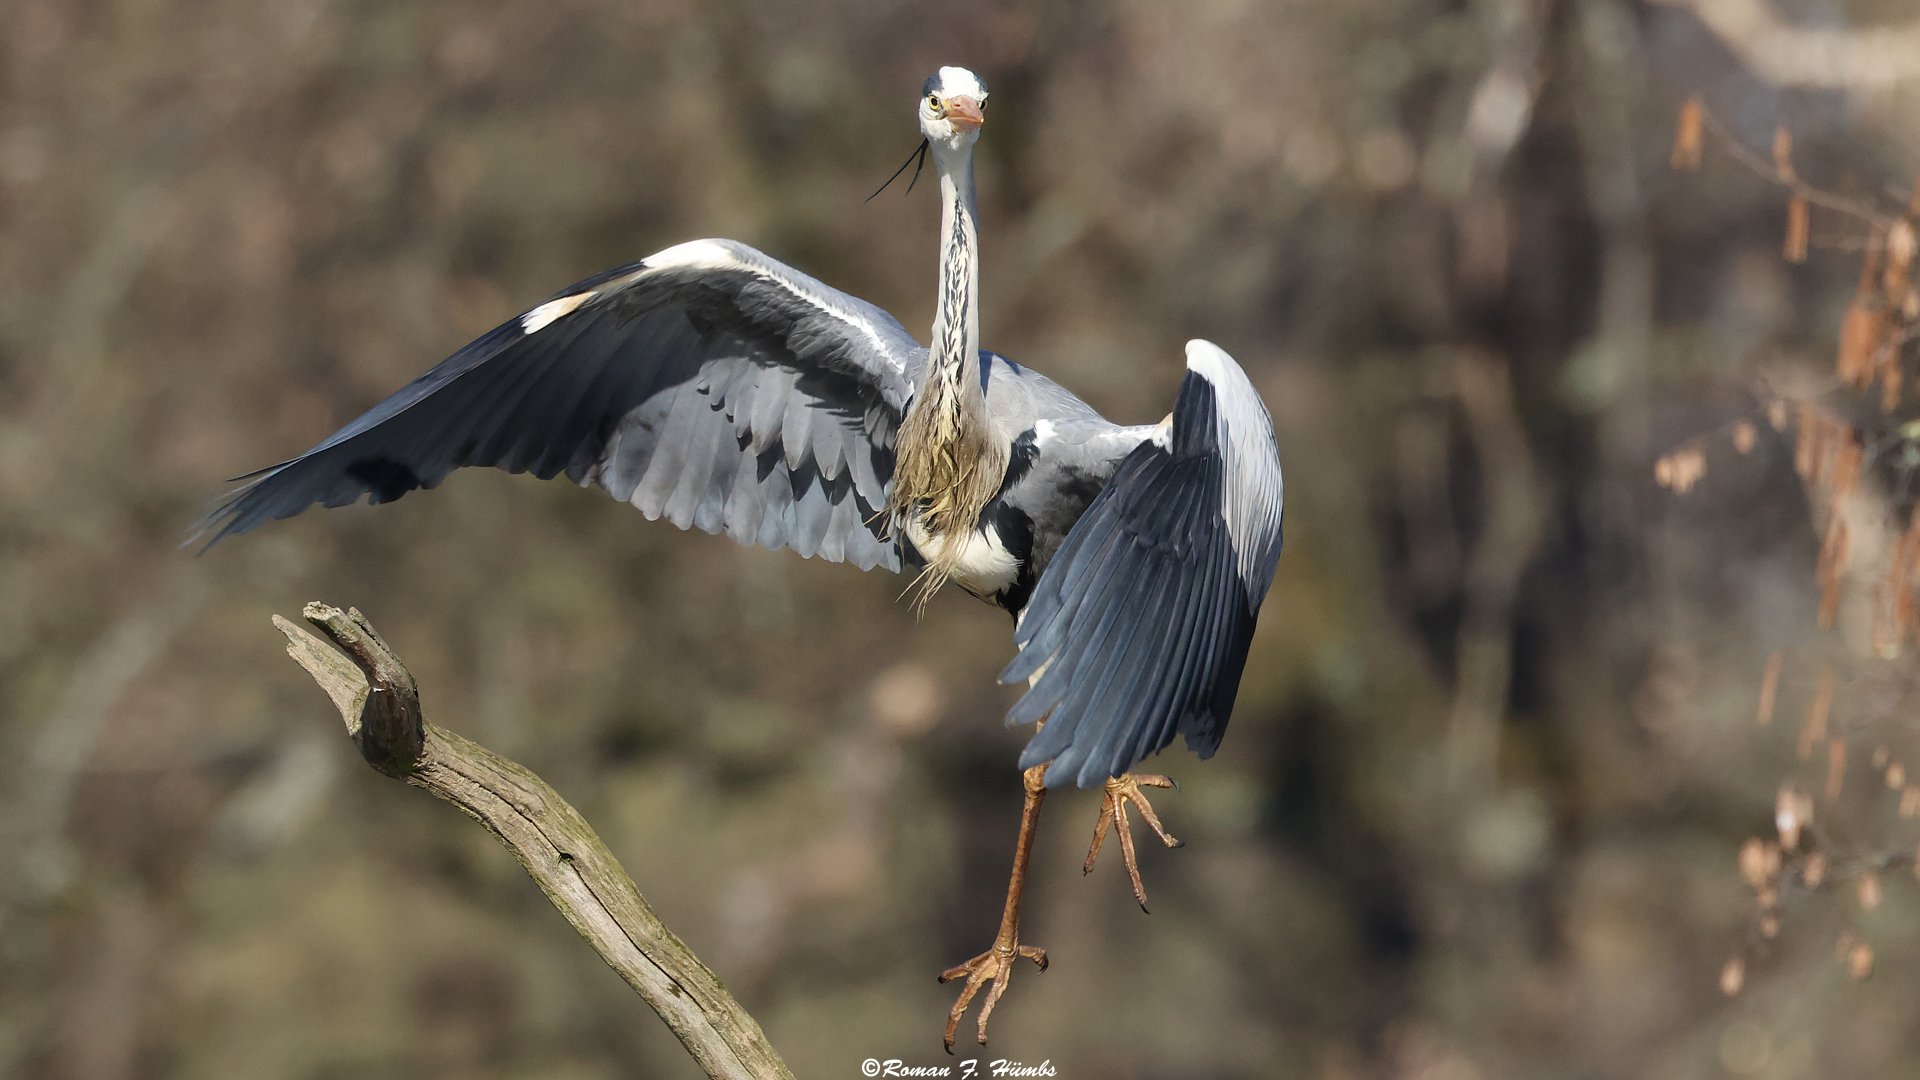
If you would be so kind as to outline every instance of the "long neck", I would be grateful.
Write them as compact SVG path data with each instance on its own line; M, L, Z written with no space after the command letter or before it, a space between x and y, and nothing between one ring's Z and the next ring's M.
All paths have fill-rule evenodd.
M942 205L938 291L935 310L931 354L926 378L948 383L943 389L964 397L982 397L979 374L979 244L971 152L969 148L935 155Z
M965 544L956 542L979 528L982 513L998 491L1009 459L1009 443L996 430L988 411L979 362L979 254L970 147L948 151L934 150L943 206L938 290L930 354L924 380L902 423L895 449L895 470L888 503L895 520L907 525L928 565L921 580L919 602L923 604L957 568Z

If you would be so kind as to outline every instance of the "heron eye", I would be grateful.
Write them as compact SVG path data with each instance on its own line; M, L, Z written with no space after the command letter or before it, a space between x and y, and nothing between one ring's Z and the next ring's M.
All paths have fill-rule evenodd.
M927 105L930 111L937 113L941 110L941 102L938 93L928 94L927 101Z

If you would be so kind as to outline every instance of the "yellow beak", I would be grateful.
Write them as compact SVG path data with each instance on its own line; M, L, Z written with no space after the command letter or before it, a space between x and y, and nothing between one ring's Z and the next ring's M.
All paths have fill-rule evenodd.
M971 97L958 96L947 99L944 117L960 130L976 130L982 126L984 119L979 103Z

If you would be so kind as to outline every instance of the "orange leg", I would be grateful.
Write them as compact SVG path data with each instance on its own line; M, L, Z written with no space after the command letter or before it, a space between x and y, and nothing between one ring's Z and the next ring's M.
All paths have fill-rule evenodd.
M1110 826L1118 834L1124 866L1136 899L1144 911L1148 910L1146 894L1140 875L1127 807L1130 802L1139 810L1141 816L1167 848L1176 848L1184 845L1167 831L1143 793L1140 787L1169 788L1177 790L1177 785L1169 776L1125 774L1108 780L1105 786L1102 807L1082 872L1091 873Z
M986 1045L989 1018L1009 982L1015 959L1030 959L1044 972L1048 963L1045 949L1019 944L1020 903L1039 813L1047 792L1043 781L1047 766L1043 764L1023 771L1025 797L1014 862L1001 923L992 948L976 957L946 970L938 977L941 984L965 977L966 981L957 1001L950 1012L944 1035L945 1049L952 1054L957 1029L962 1017L983 986L989 986L978 1020L978 1043Z

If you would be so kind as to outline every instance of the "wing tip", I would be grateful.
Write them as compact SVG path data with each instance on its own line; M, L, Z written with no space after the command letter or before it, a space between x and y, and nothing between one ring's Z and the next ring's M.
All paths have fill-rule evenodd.
M276 472L286 463L252 472L239 479L246 481L242 486L231 490L217 498L213 506L188 528L176 550L198 549L192 552L196 558L204 555L228 536L249 531L258 521L247 521L246 501L268 474Z
M206 515L189 527L176 550L186 551L190 550L195 558L202 557L229 535L246 531L242 526L238 512L229 505L216 510Z

